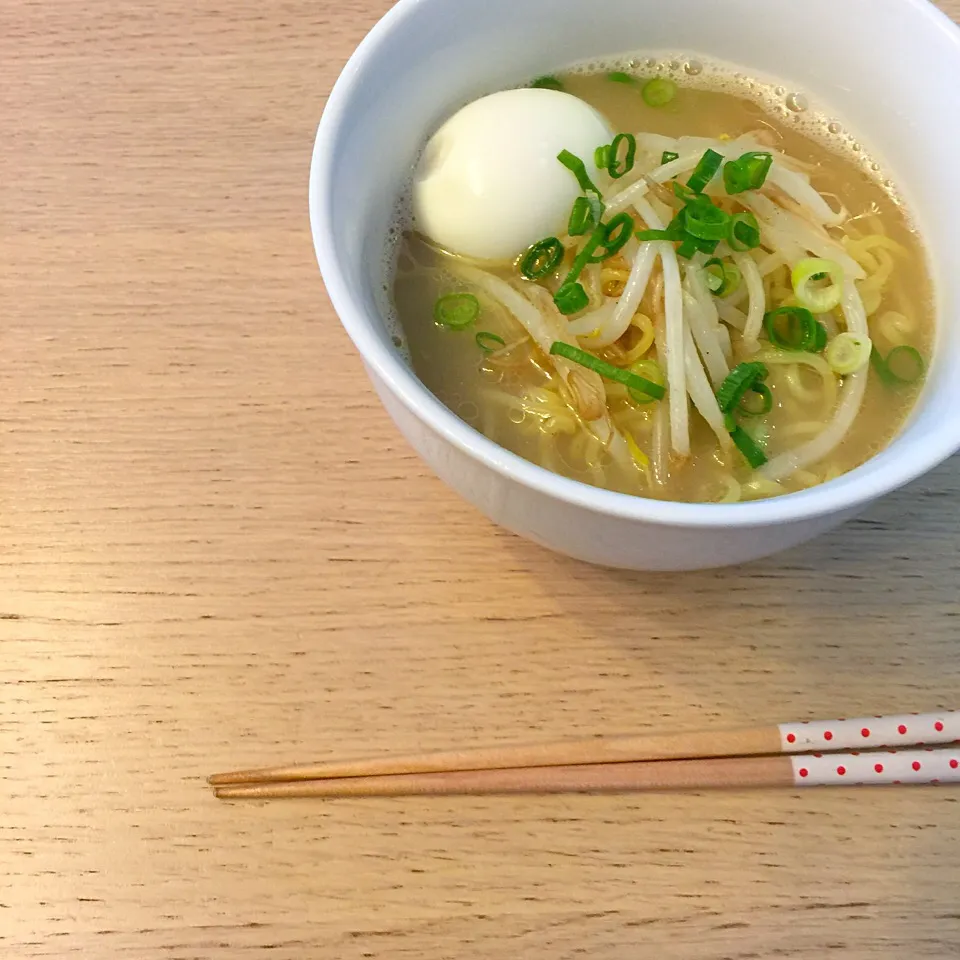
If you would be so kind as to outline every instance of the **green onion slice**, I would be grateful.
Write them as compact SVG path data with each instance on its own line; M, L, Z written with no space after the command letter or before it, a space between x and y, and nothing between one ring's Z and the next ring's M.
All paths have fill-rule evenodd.
M727 240L730 246L734 251L741 252L753 249L760 245L760 229L756 218L752 212L744 211L734 214L731 218Z
M826 343L826 331L807 308L795 306L785 306L766 313L764 317L764 324L769 340L773 345L782 349L795 351L818 352L822 349L821 342Z
M637 239L642 240L655 240L678 241L684 240L687 236L685 228L685 219L686 211L682 208L664 230L648 230L638 231L636 235Z
M561 242L555 237L550 237L536 243L529 248L523 257L520 264L520 271L523 277L530 280L538 280L554 272L564 257L564 248Z
M848 332L839 334L830 342L825 351L824 357L831 368L837 375L845 376L854 373L861 369L869 362L872 350L872 343L868 337Z
M595 222L599 223L603 213L604 207L601 193L587 173L586 167L581 159L567 150L562 150L558 155L557 159L574 174L583 193L588 195L593 210Z
M642 86L641 81L637 78L630 74L623 72L616 71L607 74L607 79L610 81L633 86Z
M554 302L561 313L567 316L581 312L589 305L589 297L581 283L574 281L567 281L559 288L554 296Z
M476 320L480 312L480 305L476 296L469 293L452 293L439 298L434 305L434 318L437 324L456 330L464 329Z
M816 339L811 352L818 353L823 351L827 344L828 338L827 330L823 324L818 321L816 329Z
M834 261L820 258L807 258L798 262L792 270L791 279L793 290L800 304L815 313L826 313L836 308L841 303L844 287L844 275L842 267Z
M757 190L763 186L773 162L772 154L765 152L749 152L742 155L738 160L725 163L723 174L725 186L728 194L735 194L750 190Z
M753 438L741 426L736 426L730 432L733 442L752 468L756 469L764 465L767 461L766 455Z
M637 231L636 238L642 241L672 241L680 239L668 229L659 230L651 229L645 230Z
M497 349L506 345L505 340L497 334L487 331L481 331L476 334L475 340L478 347L486 353L492 353Z
M719 297L726 296L734 292L739 286L742 280L742 276L738 267L733 262L726 262L718 258L712 258L705 263L704 267L707 285L710 292Z
M606 145L595 148L594 156L594 165L599 169L605 169L607 166L611 149L610 145Z
M749 189L749 184L745 172L737 165L735 161L730 161L724 165L723 172L724 185L727 193L732 195L744 192Z
M687 186L696 193L701 194L703 190L713 178L724 159L723 155L709 148L701 158L691 176L687 181Z
M557 77L550 75L546 75L536 78L531 84L531 88L549 89L559 91L564 91L563 85Z
M581 349L560 341L552 343L550 351L551 355L557 355L588 368L606 379L621 383L659 401L665 396L665 388L661 385L636 374L608 363Z
M893 348L888 354L885 361L888 372L898 381L905 384L917 382L925 374L925 363L920 353L915 348L905 345L901 345Z
M691 203L686 207L685 222L686 231L695 238L705 240L718 240L726 239L729 233L731 216L711 203L706 203Z
M926 367L922 356L915 348L905 345L893 347L885 359L874 346L871 352L871 361L879 376L889 385L901 385L915 383L923 377Z
M677 91L677 86L673 81L659 76L646 82L642 89L642 96L645 103L649 106L656 108L663 107L675 98Z
M671 151L663 151L661 158L661 165L665 165L670 162L679 159L679 154L675 152Z
M722 296L726 280L725 266L722 260L718 258L713 258L704 263L704 271L706 284L710 292L718 296Z
M708 240L695 237L688 234L677 250L677 254L690 260L697 252L701 252L707 255L712 255L715 251L719 241L715 240Z
M752 361L739 363L724 380L717 392L717 399L721 412L729 414L739 405L746 392L762 381L766 379L768 372L767 368L763 363Z
M628 241L633 233L635 224L633 218L625 211L613 217L605 226L603 238L599 245L600 253L590 255L588 262L593 263L599 263L613 256L621 250Z
M664 374L662 369L656 361L651 359L642 359L629 366L629 371L646 380L662 387L664 383ZM654 402L657 398L644 391L639 390L633 387L628 387L628 394L634 402L642 405Z
M772 410L773 404L773 397L769 387L764 382L757 382L751 386L749 391L743 396L737 408L739 412L745 416L753 417L764 416ZM761 400L758 407L755 402L747 402L758 396Z
M568 283L575 282L588 263L593 262L593 256L598 246L602 244L606 238L607 226L599 223L587 239L583 247L578 253L564 282Z
M568 233L572 236L581 236L596 226L593 216L593 207L587 198L580 196L574 203L568 223Z
M612 179L619 179L632 170L635 164L637 145L635 136L628 133L620 133L615 137L606 154L606 161L603 165ZM622 166L620 160L620 148L622 144L627 144Z

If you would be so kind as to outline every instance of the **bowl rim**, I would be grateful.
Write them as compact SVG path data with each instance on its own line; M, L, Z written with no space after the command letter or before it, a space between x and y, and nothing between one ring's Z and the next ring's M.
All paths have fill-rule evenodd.
M368 32L350 57L332 89L318 125L311 162L308 197L310 222L315 252L330 302L364 362L410 413L458 450L509 480L551 498L613 518L684 528L749 528L800 521L855 510L929 472L960 449L960 419L952 430L948 420L908 458L901 456L876 464L883 452L843 476L803 491L761 500L733 503L694 503L654 499L612 491L556 474L496 444L457 416L422 383L411 368L374 332L374 319L355 301L345 276L332 215L332 178L338 138L349 116L351 101L368 62L375 62L397 25L426 8L449 0L399 0ZM929 0L899 0L954 42L960 58L960 27Z

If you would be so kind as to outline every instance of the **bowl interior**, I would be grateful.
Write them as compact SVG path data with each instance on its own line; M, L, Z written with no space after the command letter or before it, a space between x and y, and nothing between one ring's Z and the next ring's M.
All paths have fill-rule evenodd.
M845 477L794 497L817 497L855 483L857 500L877 495L923 472L960 446L960 320L960 272L950 269L960 240L960 183L955 162L960 150L955 100L960 84L960 31L926 0L770 0L728 0L721 4L699 0L609 0L599 5L575 0L401 0L365 40L337 83L321 123L311 176L311 216L318 253L328 290L347 330L368 364L410 404L428 408L436 405L403 366L382 318L385 286L384 240L394 221L396 199L426 136L456 107L476 97L581 60L639 51L667 51L727 61L805 93L813 107L839 119L885 166L900 187L926 241L937 296L938 316L937 347L926 387L906 429L885 451Z

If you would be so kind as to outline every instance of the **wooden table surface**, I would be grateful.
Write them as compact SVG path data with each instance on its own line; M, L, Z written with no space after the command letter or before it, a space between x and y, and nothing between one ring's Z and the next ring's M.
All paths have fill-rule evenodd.
M834 534L775 559L732 571L670 576L606 572L561 558L494 528L432 477L387 422L324 295L307 230L306 177L315 125L332 81L388 0L6 2L0 17L0 291L0 958L457 958L698 958L943 958L960 956L960 794L943 788L688 796L516 798L227 804L212 799L203 776L238 765L467 743L958 706L959 463L956 459Z

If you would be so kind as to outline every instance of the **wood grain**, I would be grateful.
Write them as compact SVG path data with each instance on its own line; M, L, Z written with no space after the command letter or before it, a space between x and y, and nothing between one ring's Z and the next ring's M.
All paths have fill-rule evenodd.
M699 958L955 958L960 948L958 797L946 790L832 791L694 796L395 799L262 805L217 803L202 782L215 769L473 743L677 729L958 705L959 469L955 460L836 533L777 559L736 570L683 576L612 574L554 556L492 527L426 472L383 415L325 298L313 258L305 211L306 173L315 124L332 81L388 0L50 2L9 0L0 12L0 295L0 956L14 958L458 958Z

